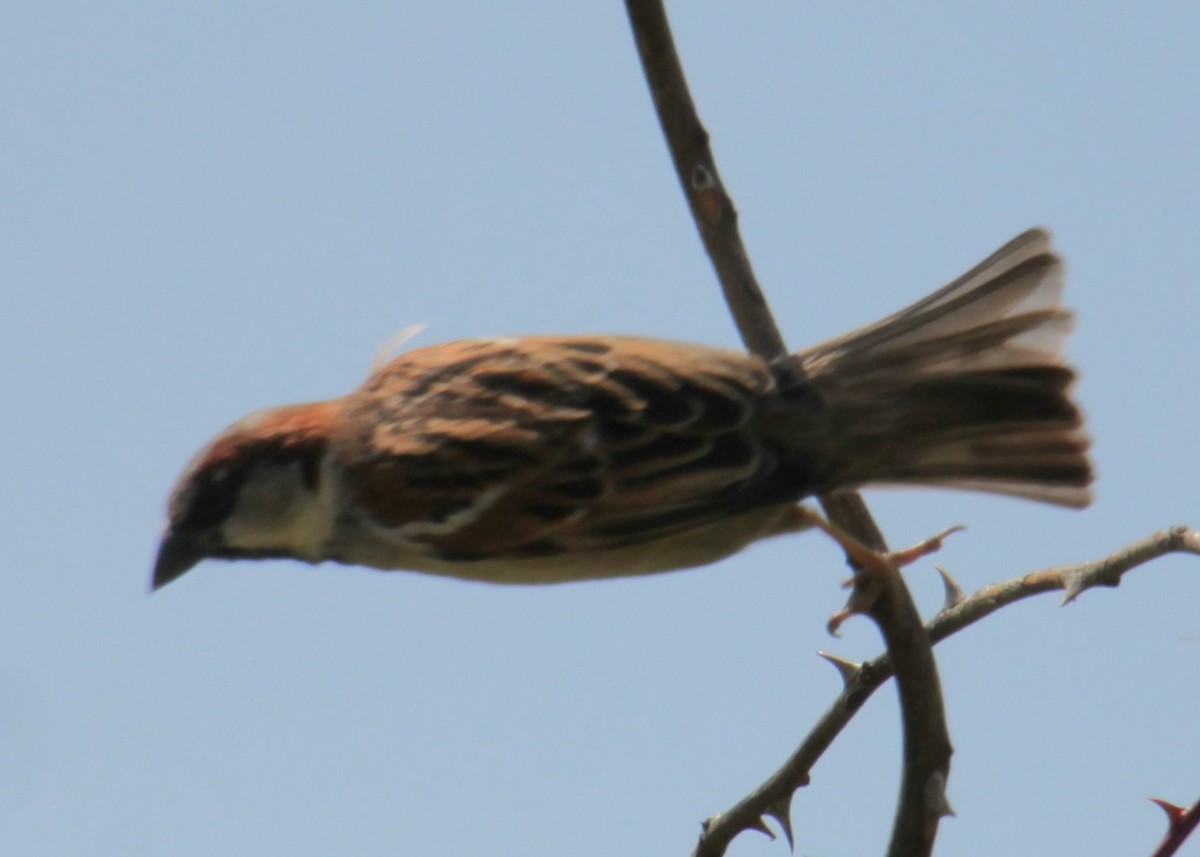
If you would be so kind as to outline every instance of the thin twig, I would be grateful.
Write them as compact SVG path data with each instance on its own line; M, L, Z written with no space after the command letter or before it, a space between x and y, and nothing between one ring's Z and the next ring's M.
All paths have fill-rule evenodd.
M716 271L728 305L746 347L772 365L790 383L804 383L803 369L790 356L756 279L738 229L736 209L719 176L707 134L694 107L661 0L625 0L644 72L678 177L703 242ZM897 663L905 748L901 792L889 855L916 857L930 853L944 804L943 788L948 775L950 748L936 666L923 625L899 571L871 578L880 587L867 605ZM860 495L849 491L821 499L830 520L878 552L887 548ZM790 832L788 799L767 809Z
M786 357L789 353L757 281L739 232L736 210L721 181L709 143L709 135L701 123L690 94L662 3L657 0L627 0L626 4L642 65L657 113L683 191L741 337L748 350L770 362Z
M781 768L733 808L705 822L705 834L694 853L695 857L721 857L733 838L745 830L762 830L761 818L782 801L787 801L795 790L807 784L813 766L870 695L894 674L891 657L887 653L860 665L827 656L842 673L844 689ZM1096 561L1033 572L1001 583L988 585L965 599L952 603L926 625L929 638L937 643L1007 605L1045 592L1062 591L1064 605L1086 590L1098 586L1116 587L1126 572L1172 552L1200 555L1200 532L1182 525L1154 534Z

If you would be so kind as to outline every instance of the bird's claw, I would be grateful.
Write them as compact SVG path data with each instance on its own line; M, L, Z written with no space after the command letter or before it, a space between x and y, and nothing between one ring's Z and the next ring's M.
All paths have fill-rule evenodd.
M855 572L854 577L845 583L854 589L845 607L830 619L827 628L836 637L839 626L851 615L867 612L877 596L881 578L939 550L947 536L966 528L958 524L910 547L894 551L876 551L839 526L808 507L801 507L807 523L825 532L841 547Z

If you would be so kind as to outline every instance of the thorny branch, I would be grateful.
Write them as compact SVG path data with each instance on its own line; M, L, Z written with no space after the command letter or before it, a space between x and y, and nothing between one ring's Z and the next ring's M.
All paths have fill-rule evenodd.
M1083 591L1095 587L1117 587L1126 572L1170 553L1200 554L1200 532L1189 527L1177 526L1144 538L1097 561L1037 571L1000 583L989 585L964 598L953 581L946 577L947 604L925 627L934 644L1012 603L1047 592L1063 591L1063 605L1075 600ZM735 806L705 823L705 833L694 853L694 857L720 857L732 839L740 833L751 829L769 833L762 820L764 815L775 817L773 808L789 801L795 790L807 784L811 768L872 693L895 673L890 655L886 654L858 665L829 655L824 655L840 672L844 682L843 690L789 758L771 777Z
M756 279L738 229L736 210L720 179L705 130L692 101L661 0L625 0L642 65L678 177L704 245L718 275L728 305L747 348L771 364L781 384L806 384L802 368L791 358ZM859 574L849 606L856 612L866 612L877 622L896 664L905 746L902 784L889 856L919 857L931 853L939 818L946 810L944 791L951 751L938 677L930 641L898 569L892 567L871 575ZM820 498L831 521L875 551L887 551L883 537L857 492L843 492ZM778 819L790 836L790 791L753 817L760 826L762 811ZM710 828L701 839L701 849L712 834Z

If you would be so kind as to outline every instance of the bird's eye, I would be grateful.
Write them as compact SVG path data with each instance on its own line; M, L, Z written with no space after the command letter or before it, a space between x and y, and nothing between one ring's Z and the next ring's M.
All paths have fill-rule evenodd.
M236 476L235 468L227 466L219 466L203 472L181 489L171 504L171 514L177 525L200 529L219 523L228 516L236 499L233 483Z
M314 456L307 456L301 458L298 463L300 467L301 477L306 488L310 490L316 490L318 486L320 478L320 461Z

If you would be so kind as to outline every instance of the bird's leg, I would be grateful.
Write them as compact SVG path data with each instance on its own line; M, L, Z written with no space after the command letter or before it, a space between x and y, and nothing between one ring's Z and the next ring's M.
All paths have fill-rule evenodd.
M846 606L829 620L829 631L835 634L841 623L852 614L867 612L879 592L881 576L898 573L899 569L939 550L945 537L965 528L957 525L905 549L882 552L872 549L813 509L805 506L796 506L796 514L805 526L814 527L826 533L842 548L856 573L846 584L854 589Z
M956 525L905 549L883 552L874 550L812 508L805 506L797 506L798 516L805 526L820 529L832 538L844 551L850 564L857 570L870 570L883 564L890 569L902 568L940 549L945 538L954 533L966 529L961 525Z

